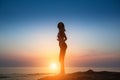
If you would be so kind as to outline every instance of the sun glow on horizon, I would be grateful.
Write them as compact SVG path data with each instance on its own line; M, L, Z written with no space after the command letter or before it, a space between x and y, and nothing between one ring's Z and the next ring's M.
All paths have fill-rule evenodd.
M57 64L56 63L52 63L50 66L52 70L53 68L53 70L57 68Z
M59 67L58 63L54 62L52 62L49 67L50 68L50 72L57 73L59 72Z

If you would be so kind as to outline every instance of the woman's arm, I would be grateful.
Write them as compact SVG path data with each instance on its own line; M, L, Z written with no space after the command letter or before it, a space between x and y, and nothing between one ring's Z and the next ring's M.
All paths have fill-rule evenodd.
M64 35L64 41L68 40L67 39L65 32Z

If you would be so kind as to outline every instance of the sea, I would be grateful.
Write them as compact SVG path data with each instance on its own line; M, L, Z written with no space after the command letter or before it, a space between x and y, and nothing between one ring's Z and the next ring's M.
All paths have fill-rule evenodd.
M53 76L59 74L59 72L52 72L48 71L48 68L46 67L0 67L0 80L37 80L43 77L49 76ZM79 72L83 72L88 70L91 69L94 71L105 71L116 72L120 72L120 68L118 67L108 67L110 68L106 67L102 68L104 67L67 67L65 68L66 74L70 73Z

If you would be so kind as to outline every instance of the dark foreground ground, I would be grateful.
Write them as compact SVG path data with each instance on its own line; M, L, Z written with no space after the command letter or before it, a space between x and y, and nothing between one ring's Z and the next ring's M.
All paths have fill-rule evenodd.
M112 72L104 71L96 72L92 70L89 70L85 72L77 72L69 74L67 74L63 76L58 75L54 76L50 76L43 78L37 80L120 80L120 72Z

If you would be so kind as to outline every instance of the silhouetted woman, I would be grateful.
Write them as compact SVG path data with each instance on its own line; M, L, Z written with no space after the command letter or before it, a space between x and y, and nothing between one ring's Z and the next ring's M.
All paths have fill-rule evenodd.
M59 22L57 28L58 26L59 31L57 37L59 38L57 39L59 42L60 50L59 59L61 67L61 69L60 74L64 75L65 73L64 64L64 60L67 47L67 44L65 42L67 39L65 32L65 27L63 22Z

